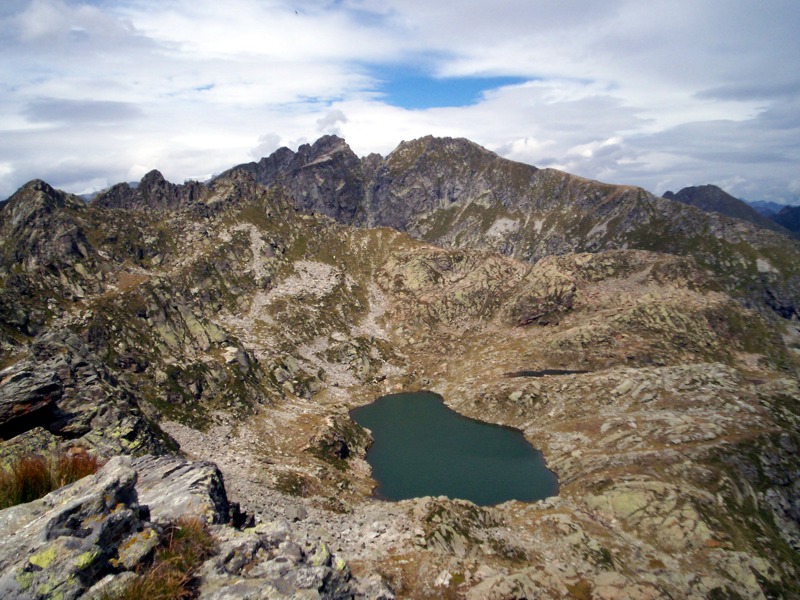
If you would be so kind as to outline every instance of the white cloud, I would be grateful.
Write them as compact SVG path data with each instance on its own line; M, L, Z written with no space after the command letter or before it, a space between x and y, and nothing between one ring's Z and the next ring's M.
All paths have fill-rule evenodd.
M0 198L31 178L41 177L65 189L110 184L156 167L174 181L219 171L270 152L280 145L296 146L326 132L344 136L357 153L389 152L402 140L429 134L467 137L515 160L565 168L583 176L645 186L655 192L703 183L726 183L735 194L800 202L795 168L800 162L800 39L795 32L800 6L795 0L746 1L598 0L575 3L523 0L472 3L420 0L312 0L302 3L283 0L122 0L12 0L0 10ZM387 104L374 77L399 66L446 77L511 75L529 82L490 90L473 106L408 110Z
M332 110L324 116L317 120L317 129L321 134L341 135L341 130L338 123L346 124L348 120L345 114L340 110Z

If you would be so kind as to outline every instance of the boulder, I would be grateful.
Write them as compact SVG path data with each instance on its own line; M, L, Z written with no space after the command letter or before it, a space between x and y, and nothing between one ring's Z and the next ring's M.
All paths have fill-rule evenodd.
M139 502L149 508L151 519L156 522L163 523L173 521L187 513L201 517L209 524L227 523L231 516L231 506L228 501L222 475L217 466L209 462L190 462L182 458L171 456L156 457L148 455L133 459L131 464L138 474L138 482L136 486Z

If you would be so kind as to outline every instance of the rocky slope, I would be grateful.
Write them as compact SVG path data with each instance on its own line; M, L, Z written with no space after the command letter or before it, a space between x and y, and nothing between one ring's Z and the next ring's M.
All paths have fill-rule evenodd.
M460 141L409 143L385 159L373 156L357 162L364 177L350 179L352 162L343 143L329 137L296 153L279 152L259 167L283 178L279 185L264 187L246 170L235 170L209 184L171 185L154 171L137 188L117 186L88 205L39 181L27 185L0 207L0 455L6 463L22 453L79 447L110 461L104 472L23 510L58 510L118 479L122 506L132 519L101 553L75 594L132 569L107 566L131 531L156 531L166 472L195 472L151 467L176 458L113 459L119 455L175 455L219 465L228 498L257 520L255 532L220 526L214 532L223 549L202 568L203 597L243 597L257 589L316 597L797 598L800 533L798 438L800 342L797 326L752 299L755 287L731 291L731 282L762 282L759 293L783 288L787 306L794 306L792 264L755 277L771 242L793 257L792 240L720 217L693 218L703 213L626 188L615 188L499 160L475 145L455 160ZM427 498L391 503L376 500L364 455L370 435L349 420L348 409L400 389L432 389L462 414L520 428L560 477L560 494L543 502L479 508L463 500ZM36 563L45 546L23 545L2 553L4 585L42 584L52 573ZM681 234L693 252L665 253L624 247L622 231L672 235L680 213L692 217ZM554 226L566 213L589 221L605 210L615 226L599 234L605 251L581 252L593 237ZM425 189L419 169L464 177ZM394 191L367 190L355 204L349 191L379 178ZM402 218L392 224L445 244L439 247L388 227L365 227ZM550 369L585 371L579 374L518 377L519 372ZM449 211L462 216L423 233L423 225ZM525 235L542 254L514 258ZM40 538L58 546L59 566L75 559L59 553L70 537ZM511 244L505 253L491 252L495 232ZM485 193L487 221L469 217ZM17 523L21 508L0 512L0 523ZM522 226L527 214L539 214L550 225ZM330 218L350 209L355 228ZM533 186L520 201L514 177ZM716 240L718 268L710 269L711 240ZM504 197L512 210L506 218L495 211ZM112 512L109 504L98 512L98 528ZM330 192L340 193L338 209L329 211ZM435 147L453 164L436 166ZM431 212L409 211L424 197ZM560 181L549 196L540 183ZM519 218L520 229L495 224ZM90 535L78 544L84 552L94 543Z

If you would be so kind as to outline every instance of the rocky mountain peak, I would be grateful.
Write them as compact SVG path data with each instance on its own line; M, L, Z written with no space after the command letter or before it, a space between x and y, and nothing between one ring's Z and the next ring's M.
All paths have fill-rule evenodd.
M344 139L334 135L324 135L312 144L304 144L299 147L297 154L306 155L310 158L316 158L337 151L352 152L349 146Z
M40 220L43 216L68 205L79 207L82 203L64 192L53 188L45 182L37 179L29 182L22 187L4 203L0 205L0 224L9 224L15 230L28 225L34 224Z
M143 176L139 183L135 188L126 183L118 184L99 194L93 199L92 204L99 207L122 209L136 209L173 210L190 202L196 195L202 184L194 182L181 185L172 183L166 180L160 171L154 169Z
M467 162L471 164L483 161L494 161L499 159L498 155L465 138L437 137L429 135L410 141L403 141L387 156L386 163L391 164L399 164L408 165L411 161L429 159L440 161L445 160L455 160Z
M162 188L171 184L165 178L160 171L153 169L144 175L140 181L139 188Z
M495 153L466 138L457 138L446 136L438 136L428 135L413 140L405 141L401 141L397 147L390 155L396 152L402 152L410 149L421 148L429 151L434 150L440 151L442 150L468 152L475 152L489 156L498 157Z

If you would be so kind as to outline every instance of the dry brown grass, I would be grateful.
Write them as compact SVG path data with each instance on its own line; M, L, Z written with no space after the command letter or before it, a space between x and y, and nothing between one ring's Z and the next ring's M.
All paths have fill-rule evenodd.
M11 464L9 469L0 469L0 509L35 500L57 489L91 474L96 473L100 466L98 459L83 452L71 454L62 454L50 459L37 455L29 455L17 458Z
M202 519L184 517L168 527L161 545L156 551L152 564L140 573L134 582L117 592L103 596L103 600L139 600L143 598L150 600L183 600L196 596L195 573L199 566L215 551L215 543Z
M125 272L119 272L117 287L124 292L139 286L142 283L148 280L149 276L141 274Z

